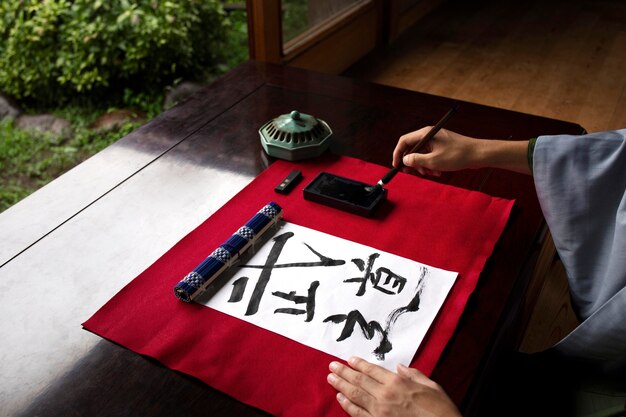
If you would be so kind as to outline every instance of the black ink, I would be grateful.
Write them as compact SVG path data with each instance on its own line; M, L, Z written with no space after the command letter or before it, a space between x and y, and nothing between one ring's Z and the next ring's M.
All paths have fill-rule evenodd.
M276 264L272 266L273 269L278 268L303 267L313 267L324 266L322 267L344 265L346 261L333 259L320 254L307 244L303 242L306 247L313 253L320 258L320 262L304 262L284 264ZM266 268L266 265L240 265L241 268L245 267L252 268Z
M275 309L274 313L283 313L293 315L301 315L306 313L306 311L301 309L287 308L286 308ZM308 321L310 320L306 320L304 321Z
M369 340L373 339L376 333L377 332L381 334L381 339L378 346L374 352L379 360L383 360L385 354L392 350L392 345L388 338L387 331L382 329L381 325L376 321L370 321L368 322L358 310L353 310L347 315L341 314L330 316L323 321L326 322L331 321L334 323L346 322L340 336L337 340L339 342L344 340L351 336L354 330L355 324L359 324L364 337Z
M332 199L341 201L351 205L368 208L376 204L384 192L382 188L376 190L376 192L369 192L366 188L368 184L327 173L322 173L310 184L306 188L312 193Z
M306 303L306 310L289 308L280 308L275 310L274 313L281 313L297 315L306 313L306 317L305 322L311 322L314 316L315 306L315 297L316 291L319 286L319 281L313 281L309 287L307 296L297 296L294 291L287 293L277 291L272 293L272 295L295 302L297 304L302 304Z
M424 278L428 272L427 268L421 267L421 273L416 286L416 293L406 306L395 309L387 317L385 329L383 333L383 339L379 345L374 351L374 353L379 360L384 360L385 354L391 350L392 346L389 340L393 326L401 315L411 312L417 312L419 309L421 299L421 295L423 290L425 281Z
M336 266L345 264L345 260L337 260L327 257L316 251L309 245L307 243L303 242L306 247L317 256L320 258L322 266Z
M372 275L371 270L373 266L374 261L381 255L377 253L373 253L368 257L367 267L365 267L364 261L360 259L352 259L352 261L357 267L360 271L364 271L363 277L358 277L350 278L343 281L345 282L361 282L361 285L358 290L356 295L361 296L365 294L366 284L368 280L372 279Z
M338 314L327 317L323 322L327 322L331 321L334 323L346 322L341 334L337 341L343 341L352 335L355 324L359 324L363 334L370 341L374 336L376 331L382 333L383 329L377 321L368 322L358 310L354 310L347 314Z
M258 312L260 302L270 278L271 272L279 257L288 239L294 236L294 232L287 232L273 238L274 244L266 260L266 262L260 275L248 305L245 315L252 315Z
M376 271L375 279L373 280L374 288L384 293L391 295L395 294L399 294L403 289L407 281L405 278L393 272L387 268L383 267L379 267ZM387 286L391 283L392 290L388 290L383 286ZM380 282L384 274L386 278L382 284ZM396 291L392 291L394 288Z
M356 258L351 260L357 267L360 271L363 271L365 267L365 263L362 259ZM373 256L372 254L371 256Z
M399 294L404 289L407 279L393 272L389 269L385 267L379 267L374 274L372 271L375 260L381 255L377 253L374 253L369 256L366 267L364 260L360 259L353 259L351 260L357 267L360 271L364 271L363 277L355 277L344 280L343 282L360 282L361 284L356 294L357 296L361 296L365 294L367 281L371 281L373 285L373 288L386 294L391 295ZM384 280L380 281L384 276Z
M389 339L389 335L386 331L382 333L382 337L380 342L376 349L373 352L378 360L383 361L385 358L385 354L391 351L392 349L392 345Z
M410 312L417 312L419 309L421 299L421 295L424 287L425 277L428 273L428 269L422 266L421 272L416 288L416 292L413 298L409 302L406 306L393 310L388 316L386 323L386 330L389 334L393 325L401 315Z
M391 331L400 316L406 313L419 311L421 298L428 269L423 267L413 297L406 306L395 309L387 316L384 329L378 321L367 321L363 315L357 310L353 310L346 314L338 314L327 317L322 322L345 323L337 342L341 342L352 335L356 324L358 324L365 338L371 340L380 333L380 340L373 352L379 360L384 360L386 354L392 350L392 344L390 340ZM262 298L274 268L333 266L346 264L344 260L333 259L321 254L305 243L306 247L319 258L319 262L305 262L282 264L276 264L288 240L294 236L294 232L287 232L273 238L273 245L268 255L264 265L242 265L241 267L257 268L262 269L249 302L245 315L252 315L257 313ZM366 261L362 259L355 259L351 260L364 275L346 279L342 282L360 282L356 296L364 296L368 280L372 282L373 288L388 295L395 295L401 293L408 280L385 267L376 268L376 273L372 272L376 259L380 257L380 253L372 253ZM300 304L305 304L305 308L279 308L274 311L275 314L306 315L305 322L310 322L314 318L316 293L320 281L313 281L310 285L306 296L297 295L295 291L288 292L274 291L271 295ZM238 302L242 299L248 281L248 277L241 277L233 283L233 289L228 302Z
M271 276L271 271L276 268L301 267L336 266L345 264L345 260L337 260L322 255L313 249L312 247L305 243L308 249L314 253L320 260L320 262L308 262L285 264L277 264L278 259L285 245L290 238L294 236L294 232L287 232L273 238L274 243L264 265L242 265L239 267L258 268L262 270L248 305L245 315L252 315L258 313L259 304Z
M341 334L337 341L342 341L351 336L353 332L355 324L359 324L363 334L370 341L377 332L381 334L381 339L378 345L373 352L378 360L384 360L386 354L392 350L392 344L390 340L390 335L393 327L399 317L406 313L419 311L421 296L425 283L425 278L428 272L427 268L422 267L420 276L419 276L415 294L406 306L395 309L387 316L385 329L376 321L367 321L358 310L354 310L347 314L338 314L327 317L323 322L330 322L337 323L346 322ZM402 281L398 280L394 286L405 286ZM385 283L391 282L391 274L396 275L391 273ZM404 278L397 276L405 281ZM364 266L364 262L360 265Z
M233 287L230 298L229 298L228 302L232 302L232 303L241 301L249 278L247 277L241 277L232 283Z

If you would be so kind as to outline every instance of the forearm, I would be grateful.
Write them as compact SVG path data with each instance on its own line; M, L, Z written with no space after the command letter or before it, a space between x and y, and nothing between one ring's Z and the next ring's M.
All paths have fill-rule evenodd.
M470 157L472 161L471 164L474 168L488 167L504 169L525 174L532 174L530 164L529 166L528 151L529 141L495 140L478 139L473 147L472 153Z
M419 152L406 154L407 150L411 148L423 138L429 128L424 128L402 136L399 141L394 152L394 166L404 166L416 170L423 175L438 175L442 172L471 168L483 168L488 167L504 169L527 174L532 174L529 162L529 141L497 140L479 139L459 134L449 130L443 129Z

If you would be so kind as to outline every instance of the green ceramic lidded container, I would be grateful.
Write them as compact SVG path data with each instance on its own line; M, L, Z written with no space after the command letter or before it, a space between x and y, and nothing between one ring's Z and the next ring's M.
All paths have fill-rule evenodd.
M264 124L259 130L261 143L266 153L274 157L291 161L295 161L319 156L328 148L332 131L326 122L311 115L305 114L294 110L288 114L284 114Z

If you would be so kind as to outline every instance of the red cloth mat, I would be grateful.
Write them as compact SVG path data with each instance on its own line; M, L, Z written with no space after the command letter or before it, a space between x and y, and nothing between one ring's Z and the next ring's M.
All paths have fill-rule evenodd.
M196 303L184 303L175 298L172 287L269 201L274 201L284 208L284 220L363 244L436 267L458 272L459 276L411 365L427 374L431 373L453 332L483 268L507 222L513 202L399 173L388 187L388 199L375 218L369 219L304 200L301 191L321 170L368 183L374 183L387 172L387 168L346 157L330 157L326 159L296 163L278 161L274 163L207 220L184 238L124 288L83 325L86 329L138 353L155 358L168 367L194 376L241 401L278 416L346 416L335 399L335 391L327 384L328 364L337 358ZM304 180L288 195L277 194L272 189L294 169L302 170Z

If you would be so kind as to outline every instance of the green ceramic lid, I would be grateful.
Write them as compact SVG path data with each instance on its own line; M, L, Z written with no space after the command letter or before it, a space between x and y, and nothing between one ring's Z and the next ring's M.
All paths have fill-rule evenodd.
M332 133L331 129L323 120L315 118L314 116L302 113L294 110L290 113L281 115L263 125L259 130L260 137L263 148L270 156L293 161L318 156L328 148L329 143L329 139Z

